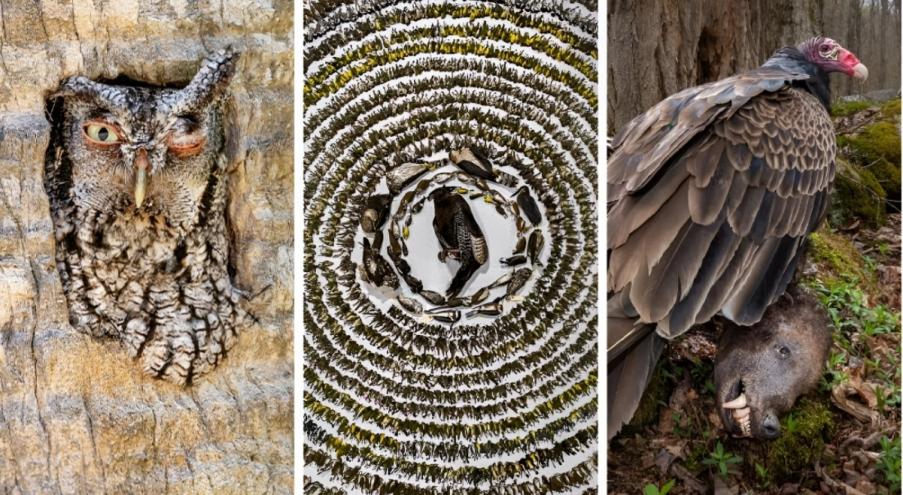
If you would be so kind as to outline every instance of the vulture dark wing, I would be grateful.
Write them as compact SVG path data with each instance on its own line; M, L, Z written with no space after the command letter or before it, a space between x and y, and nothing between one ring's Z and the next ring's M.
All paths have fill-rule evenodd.
M670 339L719 312L741 324L751 324L759 320L766 307L783 292L793 272L798 254L807 234L816 227L826 210L828 190L833 179L835 147L832 122L817 98L788 84L808 76L770 68L760 69L676 94L635 119L616 137L608 174L610 197L608 223L609 293L618 293L642 323L656 323L658 334Z

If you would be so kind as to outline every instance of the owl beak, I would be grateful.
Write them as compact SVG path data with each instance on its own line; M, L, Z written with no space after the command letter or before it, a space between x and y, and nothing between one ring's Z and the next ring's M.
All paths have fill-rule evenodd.
M137 208L141 207L144 201L146 193L147 175L147 171L149 167L149 163L146 149L138 149L135 161L135 170L134 193L135 204Z

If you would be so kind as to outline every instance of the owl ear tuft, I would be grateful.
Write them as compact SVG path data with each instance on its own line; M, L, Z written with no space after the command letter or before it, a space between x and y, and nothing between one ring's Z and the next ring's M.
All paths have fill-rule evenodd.
M62 82L59 89L50 95L51 98L66 97L81 97L90 98L102 103L110 109L128 109L128 95L117 87L97 82L83 76L75 76L66 79Z
M234 74L236 65L239 55L231 46L227 47L212 54L205 59L197 73L186 87L180 91L180 98L173 107L172 114L178 114L190 113L202 108L223 95Z

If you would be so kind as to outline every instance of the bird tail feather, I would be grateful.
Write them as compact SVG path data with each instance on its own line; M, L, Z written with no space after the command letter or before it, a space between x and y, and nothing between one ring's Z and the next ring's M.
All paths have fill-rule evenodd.
M612 438L631 420L637 409L647 386L652 377L657 362L665 346L666 341L655 333L655 325L638 323L636 318L628 315L609 299L608 329L608 391L607 395L608 409L608 439Z

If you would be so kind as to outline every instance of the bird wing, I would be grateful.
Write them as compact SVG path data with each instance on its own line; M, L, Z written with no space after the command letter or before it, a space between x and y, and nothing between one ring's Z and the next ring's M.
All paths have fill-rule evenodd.
M541 221L542 217L537 204L527 189L523 189L517 196L517 203L528 219L533 225L538 225Z
M831 119L817 98L787 83L807 77L767 67L683 92L669 98L631 122L615 139L616 150L609 163L608 247L610 255L608 279L610 293L622 292L623 305L643 323L656 323L658 334L671 339L720 312L741 325L758 322L767 306L784 291L792 276L806 235L817 227L826 210L829 188L834 175L835 143Z
M808 74L788 72L782 69L762 67L751 71L710 83L686 89L669 97L629 122L614 138L611 144L614 153L608 163L607 174L610 187L609 202L616 201L625 193L638 191L660 172L668 161L714 121L730 117L751 99L764 92L774 92L784 89L790 82L809 78Z
M440 245L444 249L458 249L458 241L456 225L456 212L454 209L456 206L452 199L458 196L454 195L442 199L435 202L435 212L433 222L433 228Z

